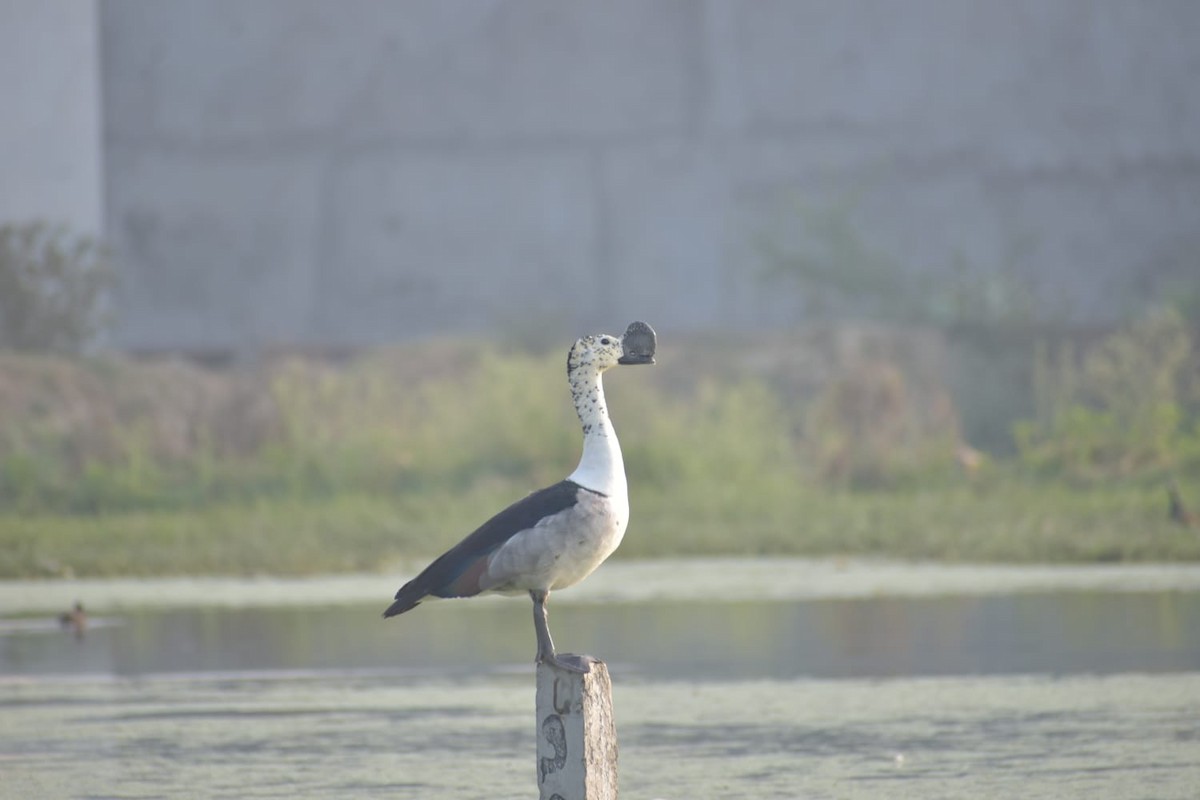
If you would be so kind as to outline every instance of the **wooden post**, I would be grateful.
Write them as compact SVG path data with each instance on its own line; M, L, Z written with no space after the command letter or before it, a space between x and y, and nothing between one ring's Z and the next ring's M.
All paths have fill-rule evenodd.
M537 773L541 800L617 800L617 741L611 702L611 681L605 664L588 656L570 656L563 654L562 659L576 659L590 667L587 673L575 673L547 664L537 665Z

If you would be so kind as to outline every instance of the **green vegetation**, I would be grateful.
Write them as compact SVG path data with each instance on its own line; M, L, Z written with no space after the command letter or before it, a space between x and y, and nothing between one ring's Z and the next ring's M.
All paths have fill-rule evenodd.
M633 522L616 558L707 555L860 555L953 561L1060 562L1200 560L1200 532L1175 525L1167 519L1165 491L1157 485L1083 489L1003 480L985 489L943 486L921 491L857 491L796 487L780 477L763 485L700 483L662 491L638 485L632 490ZM450 546L495 510L530 487L479 482L461 492L443 488L388 497L356 493L305 501L281 499L170 511L132 511L91 515L0 515L0 577L207 574L235 575L294 574L410 568Z
M0 346L24 351L79 353L106 329L111 320L102 307L103 294L112 286L114 278L105 249L89 237L72 235L62 228L35 221L34 223L0 225Z
M1040 473L1062 474L1085 479L1110 477L1118 478L1200 464L1200 350L1193 346L1191 334L1182 316L1173 310L1162 310L1135 321L1082 354L1067 346L1052 355L1046 347L1038 348L1034 369L1035 417L1016 425L1015 436L1023 462Z
M253 371L216 373L179 363L0 355L0 577L51 575L283 574L382 569L436 555L506 503L569 472L578 456L579 434L566 394L561 354L532 355L475 343L442 341L384 350L340 366L292 358ZM1145 318L1080 352L1044 352L1038 359L1036 415L1017 426L1018 455L964 458L954 407L945 391L887 359L874 358L832 370L808 386L794 363L798 345L752 347L729 339L663 344L656 369L614 372L605 385L625 450L635 517L619 557L737 554L871 555L952 560L1063 561L1200 559L1200 534L1167 519L1166 481L1176 476L1190 505L1200 508L1200 402L1195 385L1197 350L1179 316L1166 313ZM782 358L768 370L760 362L776 349ZM810 341L804 364L820 363Z

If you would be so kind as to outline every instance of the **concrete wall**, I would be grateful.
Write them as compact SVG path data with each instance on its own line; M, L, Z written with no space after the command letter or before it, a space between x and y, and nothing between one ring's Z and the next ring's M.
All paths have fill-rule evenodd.
M793 237L792 201L828 208L855 192L852 219L863 237L906 269L944 270L958 257L982 271L1005 265L1053 306L1091 317L1118 314L1165 280L1200 274L1200 3L1124 0L849 2L678 0L586 2L477 0L347 0L102 0L107 228L125 263L120 340L132 347L241 348L286 343L355 345L429 333L547 328L617 330L632 318L645 318L666 331L729 325L746 328L791 323L802 313L798 296L759 280L755 236Z
M75 232L95 235L102 233L98 31L95 3L88 0L0 0L0 223L42 221L67 225Z

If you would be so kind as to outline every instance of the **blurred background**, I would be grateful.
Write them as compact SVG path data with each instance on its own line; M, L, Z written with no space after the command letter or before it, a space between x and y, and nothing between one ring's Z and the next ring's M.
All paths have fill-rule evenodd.
M1165 522L1172 479L1188 505L1200 459L1200 381L1195 335L1200 306L1200 7L1191 2L838 3L634 2L193 2L5 0L0 6L0 347L0 497L21 513L176 511L353 498L364 517L374 499L479 493L463 527L498 497L562 474L577 456L577 436L561 382L561 353L575 336L647 319L661 335L660 369L609 381L644 513L678 514L684 492L697 518L736 516L759 534L733 542L725 530L684 534L644 551L871 551L1015 558L1118 558L1200 554L1190 539L1132 541L1128 530ZM1020 548L924 541L898 529L928 527L889 505L857 524L840 509L797 534L795 497L859 491L885 506L916 485L960 492L966 521L991 497L999 514L1014 512L1013 495L1049 481L1066 492L1054 510L1097 484L1133 493L1070 524L1026 519L1028 530L1088 529L1090 538L1047 546L1040 533ZM351 565L365 567L442 534L387 531ZM39 555L45 543L17 548L8 572L64 570L63 555ZM246 553L196 568L248 569ZM1121 518L1106 540L1093 523ZM91 564L90 570L162 568Z
M564 380L564 353L576 337L646 320L658 330L657 367L609 372L604 383L630 479L631 527L613 561L551 603L559 649L602 656L613 668L625 793L645 797L1195 797L1200 774L1200 76L1200 3L1190 0L744 0L0 0L0 708L0 792L19 797L517 797L533 779L528 601L438 603L386 623L379 616L398 584L509 502L572 471L581 439Z
M992 8L934 1L903 9L873 3L695 2L588 4L485 2L101 2L43 3L8 0L4 20L3 219L47 219L105 239L119 256L113 345L128 350L239 354L276 346L352 347L436 334L485 333L520 323L590 331L644 315L666 331L789 328L822 312L844 317L877 300L887 316L933 322L1021 312L1058 325L1108 324L1198 279L1200 118L1195 43L1200 14L1190 2L1026 2ZM764 268L795 269L813 261L804 278L844 290L847 302L813 309L815 297L758 280ZM908 280L936 284L933 296L899 288Z

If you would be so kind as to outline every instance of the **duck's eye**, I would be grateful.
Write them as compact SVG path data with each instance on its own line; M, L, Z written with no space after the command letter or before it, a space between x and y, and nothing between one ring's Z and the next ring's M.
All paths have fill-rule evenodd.
M606 346L611 344L611 342L610 338L606 337L602 337L600 340L600 344Z

